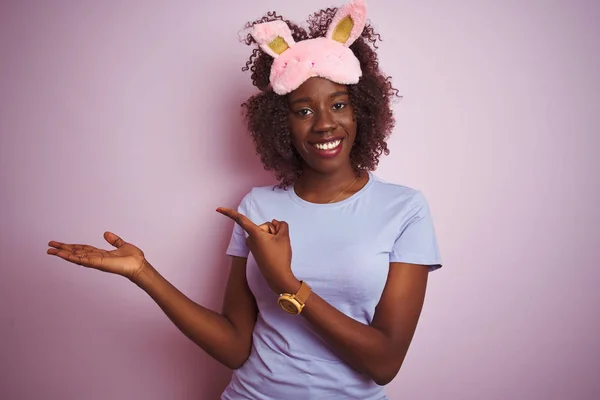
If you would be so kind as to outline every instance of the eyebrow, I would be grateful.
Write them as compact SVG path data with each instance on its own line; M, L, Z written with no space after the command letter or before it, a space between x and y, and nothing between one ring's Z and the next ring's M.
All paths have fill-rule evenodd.
M302 98L296 99L290 102L290 105L297 104L295 103L309 102L313 99L309 97L304 97ZM333 98L340 96L347 95L349 95L348 91L339 91L332 93L329 97L330 99Z

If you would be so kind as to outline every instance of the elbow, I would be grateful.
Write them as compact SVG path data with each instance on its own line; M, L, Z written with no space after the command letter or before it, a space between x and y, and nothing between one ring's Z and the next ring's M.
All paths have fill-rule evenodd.
M386 347L384 351L381 352L379 356L371 357L372 362L368 365L367 371L368 376L379 386L384 386L390 383L398 374L403 364L407 351L407 347L394 346L392 347Z
M229 361L228 359L228 361L224 361L223 364L224 365L228 368L232 370L236 370L240 368L241 368L245 361L240 362L236 360Z
M383 363L380 365L374 366L374 369L369 374L371 378L376 384L380 386L384 386L390 383L397 375L400 369L401 364L393 363L386 365Z
M230 343L222 343L219 356L212 356L223 365L232 370L236 370L242 367L250 356L251 350L251 341L243 340L245 338L234 337Z
M244 365L250 354L250 350L251 349L237 346L235 347L229 347L226 352L222 352L218 354L209 354L220 363L226 367L232 370L236 370L240 368Z
M248 358L249 354L241 356L241 353L238 357L236 354L236 356L221 360L221 363L228 368L232 370L236 370L242 367L245 363Z
M384 386L388 384L395 378L396 374L392 374L394 375L385 375L377 376L372 378L375 383L380 386Z

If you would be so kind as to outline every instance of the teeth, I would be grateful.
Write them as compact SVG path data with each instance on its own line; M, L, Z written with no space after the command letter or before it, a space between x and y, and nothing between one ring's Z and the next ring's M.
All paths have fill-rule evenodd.
M336 140L331 142L320 144L314 144L314 147L321 150L330 150L336 148L341 142L341 140Z

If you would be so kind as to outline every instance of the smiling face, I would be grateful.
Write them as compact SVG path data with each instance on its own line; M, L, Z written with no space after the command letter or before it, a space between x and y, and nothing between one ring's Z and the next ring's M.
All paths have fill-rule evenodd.
M346 86L338 84L322 78L310 78L299 87L288 95L289 121L293 145L303 160L303 169L309 168L321 173L330 174L345 168L351 168L350 159L350 154L356 135L356 121Z

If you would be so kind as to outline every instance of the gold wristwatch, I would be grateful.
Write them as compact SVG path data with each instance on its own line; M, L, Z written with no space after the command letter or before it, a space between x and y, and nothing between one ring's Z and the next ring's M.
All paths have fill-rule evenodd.
M305 305L306 301L310 294L311 290L310 286L303 281L300 281L301 285L297 293L295 294L291 294L285 293L280 295L278 299L278 303L284 310L290 314L296 315L300 314Z

